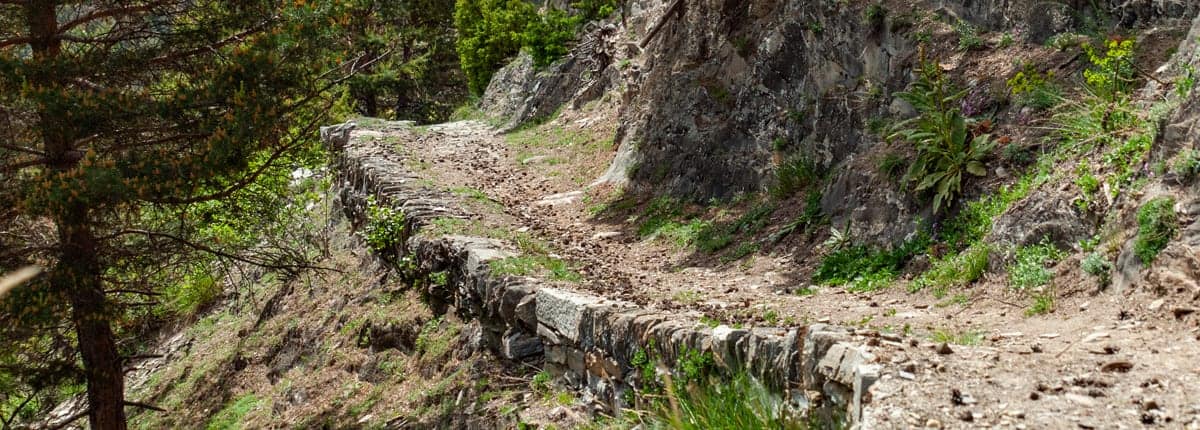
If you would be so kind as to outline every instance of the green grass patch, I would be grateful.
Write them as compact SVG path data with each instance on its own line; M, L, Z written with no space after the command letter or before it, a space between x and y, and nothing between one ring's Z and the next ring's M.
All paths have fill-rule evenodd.
M675 384L661 397L653 397L647 400L648 413L631 415L626 419L653 429L698 430L705 429L777 429L788 430L809 428L809 423L798 416L791 414L780 399L770 393L765 387L743 374L726 381L713 380L702 384Z
M583 278L571 265L564 260L544 255L525 255L527 256L510 257L489 263L492 273L497 275L520 276L531 276L543 273L547 273L550 279L555 281L580 282Z
M559 148L586 145L592 138L583 130L574 130L558 125L538 125L534 124L514 131L505 135L505 140L509 145L531 148Z
M1024 246L1017 250L1014 261L1008 268L1009 282L1012 287L1022 290L1029 290L1047 285L1054 278L1050 267L1066 255L1049 242L1044 242L1037 245Z
M979 279L986 271L991 250L989 246L982 243L977 242L962 252L949 255L933 261L930 268L916 279L909 286L910 293L933 287L935 296L942 297L949 288L967 285Z
M699 250L709 253L717 252L729 246L737 235L753 235L761 232L768 222L770 215L777 209L773 203L763 202L753 206L738 218L730 222L718 223L706 223L695 238L695 244ZM749 250L745 247L757 245L743 243L737 248L743 254L732 258L736 260L750 253L758 251L757 249Z
M969 331L957 332L944 329L934 330L930 337L933 342L970 346L974 346L980 344L984 337L982 332L976 331Z
M1051 312L1055 309L1055 295L1051 292L1046 292L1033 295L1034 302L1025 312L1026 316L1031 316L1047 314Z
M928 235L919 233L916 237L900 245L885 249L878 249L863 245L856 245L841 248L827 255L821 262L813 276L814 282L830 285L843 285L865 279L868 285L877 285L880 281L898 276L904 266L912 257L925 251L931 243ZM862 289L862 284L855 288Z
M443 359L450 351L461 330L461 325L441 317L430 320L423 325L415 342L416 350L420 353L422 360L429 362L437 362Z
M204 428L207 430L231 430L242 429L245 417L255 408L260 404L260 400L253 394L248 394L238 398L227 404L210 419Z
M453 187L449 191L457 195L465 197L471 200L492 206L503 206L491 198L483 191L472 187Z

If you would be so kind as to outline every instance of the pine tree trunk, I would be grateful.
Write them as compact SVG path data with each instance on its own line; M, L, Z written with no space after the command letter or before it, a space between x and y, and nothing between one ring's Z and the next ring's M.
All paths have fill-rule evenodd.
M72 321L75 327L86 379L90 426L94 430L126 430L126 418L124 412L124 393L122 365L106 311L106 300L99 277L100 267L96 257L96 241L86 224L86 209L77 206L71 210L72 214L58 220L62 251L54 279L55 288L67 290L72 307Z
M58 232L59 259L51 276L51 287L64 294L69 299L87 386L90 428L94 430L125 430L127 425L124 413L123 372L106 308L106 298L100 277L102 269L97 255L98 247L87 204L75 198L69 198L57 208L54 219ZM39 127L49 168L46 174L50 177L77 169L80 157L74 144L76 140L66 119L51 111L41 111L39 115ZM30 0L25 4L27 25L32 39L30 43L35 61L51 63L61 54L62 41L58 34L58 0ZM34 85L45 88L61 87L65 84L52 72L39 72L31 76Z

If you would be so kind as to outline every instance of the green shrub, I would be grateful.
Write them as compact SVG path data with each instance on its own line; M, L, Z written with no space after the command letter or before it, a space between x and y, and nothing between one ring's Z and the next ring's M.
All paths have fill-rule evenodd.
M966 21L960 20L953 26L959 38L958 46L960 50L967 51L979 49L985 46L985 44L979 33L978 29Z
M219 297L223 290L223 286L218 280L208 269L207 265L201 265L179 281L168 286L163 292L167 311L180 315L193 315L216 301Z
M538 19L534 4L524 0L456 0L454 21L458 34L456 45L463 71L467 78L470 91L477 96L485 90L495 72L502 66L504 61L517 53L521 49L527 24Z
M584 22L604 19L612 15L616 10L620 0L580 0L570 3L571 8L575 9L582 18Z
M1093 175L1088 164L1085 162L1080 164L1076 170L1079 175L1074 181L1075 185L1079 187L1082 194L1077 201L1077 205L1081 211L1087 211L1091 203L1095 199L1097 194L1101 189L1101 181Z
M222 409L214 414L205 426L206 430L231 430L243 428L243 422L246 415L260 404L260 400L252 394L246 394L225 405Z
M1148 265L1154 261L1159 253L1164 249L1179 229L1178 220L1174 209L1175 201L1172 197L1161 197L1150 200L1140 208L1137 215L1138 232L1134 245L1134 252L1144 264Z
M525 47L532 57L535 68L544 68L569 52L568 44L575 39L575 33L582 17L571 16L564 11L551 8L530 21L524 31L522 38Z
M893 137L898 137L913 143L917 149L917 155L909 169L905 179L906 183L915 184L914 192L932 192L935 213L940 211L944 202L947 207L961 194L963 177L968 174L976 176L985 176L987 171L983 163L995 145L988 134L976 134L968 126L967 120L957 106L965 92L956 90L944 75L935 61L922 61L920 75L910 91L898 93L898 96L912 104L919 113L918 117L898 123Z
M1184 68L1186 73L1175 81L1175 89L1177 94L1180 98L1184 98L1188 97L1196 86L1197 82L1197 70L1195 66L1189 65Z
M387 206L377 205L373 198L369 198L367 202L367 224L359 234L364 240L370 249L377 252L383 252L391 250L405 240L407 232L407 220L403 211Z
M1101 254L1097 252L1092 252L1085 257L1081 262L1081 269L1086 273L1099 279L1102 286L1107 286L1111 279L1111 273L1113 269L1113 264L1109 261Z
M1026 290L1047 285L1053 279L1053 273L1048 266L1054 264L1063 257L1063 253L1052 244L1047 241L1040 244L1021 247L1016 252L1015 260L1008 268L1010 285L1017 289Z
M881 28L885 22L887 14L887 10L880 1L869 5L864 12L864 22L868 28Z
M693 381L701 381L710 374L715 365L714 357L711 352L701 352L698 350L684 347L677 361L676 369L682 377L681 382L685 383Z

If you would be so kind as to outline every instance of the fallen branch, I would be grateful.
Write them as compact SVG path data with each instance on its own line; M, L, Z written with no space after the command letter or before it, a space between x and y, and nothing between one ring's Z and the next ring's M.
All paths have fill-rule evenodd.
M670 17L682 6L684 0L675 0L666 10L666 11L654 25L643 40L638 44L639 48L644 49L646 46L662 28Z
M131 406L154 411L161 412L167 412L167 410L163 408L149 404L141 402L129 401L127 400L122 403L127 406Z

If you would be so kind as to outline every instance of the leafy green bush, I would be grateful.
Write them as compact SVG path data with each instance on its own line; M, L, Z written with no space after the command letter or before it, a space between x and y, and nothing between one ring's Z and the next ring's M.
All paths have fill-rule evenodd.
M1053 277L1053 273L1047 266L1055 263L1062 258L1064 254L1048 241L1037 245L1024 246L1017 250L1015 260L1008 268L1010 285L1017 289L1026 290L1047 285Z
M454 23L458 31L457 50L471 92L477 96L485 90L495 72L501 67L506 59L516 54L523 48L527 49L534 61L535 68L545 67L569 52L569 45L583 23L611 16L618 4L616 0L582 0L569 4L574 13L549 7L544 13L539 14L535 5L527 0L456 0Z
M612 15L616 10L620 0L580 0L570 3L571 8L577 11L579 16L581 16L584 22L597 20L606 18Z
M456 0L454 20L458 33L456 48L459 55L462 68L467 78L470 91L474 94L481 94L486 88L496 70L500 68L506 59L516 54L521 49L527 24L537 19L537 13L533 4L524 0Z
M920 75L911 90L896 94L916 107L919 113L918 117L898 123L893 138L899 137L916 145L917 155L906 176L905 182L915 184L914 191L919 192L928 191L933 193L934 211L939 212L945 202L946 207L961 194L963 175L985 176L987 171L983 163L995 145L988 134L975 132L968 127L967 120L956 105L966 92L956 90L944 75L935 61L922 61Z
M359 234L364 240L370 249L379 252L391 250L405 240L408 226L406 217L403 211L388 206L378 205L372 197L367 200L367 224Z
M569 53L568 45L575 37L576 30L582 18L570 15L564 11L556 9L550 9L529 22L524 31L522 38L524 45L532 57L535 68L543 68Z
M1177 232L1179 228L1177 216L1174 209L1175 199L1170 197L1159 197L1149 201L1140 208L1137 215L1138 232L1134 245L1134 252L1144 264L1148 265L1154 261L1158 254L1162 251Z
M887 10L881 2L876 2L869 5L864 11L864 24L871 28L881 28L885 22Z
M194 315L207 306L215 302L223 290L223 286L208 269L207 265L200 265L181 280L168 286L163 293L168 311L180 315Z

